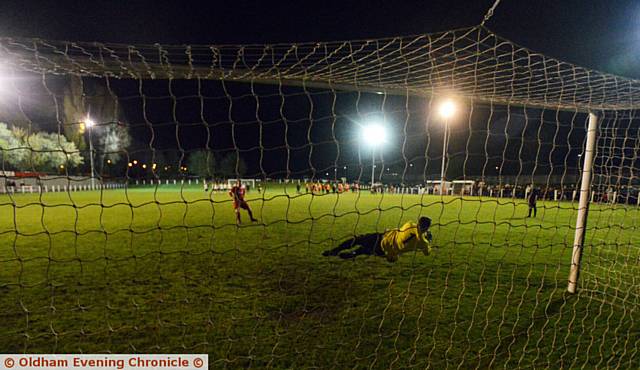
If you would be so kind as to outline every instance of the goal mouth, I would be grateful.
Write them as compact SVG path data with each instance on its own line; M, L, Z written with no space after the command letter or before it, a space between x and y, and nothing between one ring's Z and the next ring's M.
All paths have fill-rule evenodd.
M8 352L192 352L209 353L212 363L241 367L309 368L362 367L374 368L447 367L624 367L638 362L637 279L640 171L640 127L637 120L638 82L572 65L523 48L481 26L429 34L366 40L259 45L132 45L0 38L3 95L0 99L0 247L0 345ZM431 219L428 236L414 233L422 216ZM248 191L246 203L228 191L239 182Z
M227 182L228 185L232 186L236 185L240 180L241 185L246 186L248 185L252 187L253 188L255 188L256 183L256 179L228 179ZM257 181L260 182L260 180Z

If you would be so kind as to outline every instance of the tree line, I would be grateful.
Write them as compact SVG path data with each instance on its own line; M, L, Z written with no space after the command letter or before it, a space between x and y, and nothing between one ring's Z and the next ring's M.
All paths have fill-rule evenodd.
M16 126L10 127L4 123L0 123L0 163L3 170L12 170L55 171L59 169L70 168L74 168L84 163L84 159L81 155L74 142L67 140L65 136L54 133L41 132L31 132Z

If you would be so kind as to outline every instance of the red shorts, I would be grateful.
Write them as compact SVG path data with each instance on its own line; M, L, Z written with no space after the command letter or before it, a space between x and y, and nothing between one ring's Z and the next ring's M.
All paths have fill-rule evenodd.
M234 201L233 205L234 209L236 209L241 208L246 210L249 209L249 206L247 202L243 200L244 201Z

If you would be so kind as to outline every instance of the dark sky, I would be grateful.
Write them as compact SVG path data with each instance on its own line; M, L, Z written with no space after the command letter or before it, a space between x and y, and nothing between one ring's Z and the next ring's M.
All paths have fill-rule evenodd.
M0 35L35 37L76 41L102 41L132 43L254 43L304 41L322 41L416 34L477 25L494 0L381 1L225 1L215 0L203 2L187 1L138 1L134 0L86 1L53 1L3 0L0 4ZM539 1L503 0L487 25L497 33L521 45L567 61L629 77L640 77L640 2L629 0L546 0Z

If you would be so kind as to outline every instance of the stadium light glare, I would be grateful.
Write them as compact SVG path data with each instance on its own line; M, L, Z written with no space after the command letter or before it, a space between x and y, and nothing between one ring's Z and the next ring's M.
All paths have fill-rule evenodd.
M449 99L444 101L439 105L438 112L441 117L445 119L445 123L447 123L447 120L453 116L456 113L457 109L456 104L451 100Z
M362 126L362 139L367 146L371 147L372 153L372 165L371 186L374 187L375 177L375 150L379 147L386 142L387 138L386 130L384 125L378 122L372 122Z
M8 85L14 83L14 80L9 76L9 72L7 67L3 64L5 63L0 62L0 92L3 95L10 91L9 90Z
M375 122L362 126L362 138L364 142L368 145L372 147L377 147L386 142L386 132L385 128L382 124Z

